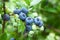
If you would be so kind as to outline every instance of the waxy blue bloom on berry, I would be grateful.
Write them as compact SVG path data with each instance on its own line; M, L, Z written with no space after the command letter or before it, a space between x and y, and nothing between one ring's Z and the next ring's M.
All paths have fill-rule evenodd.
M8 14L4 14L2 17L2 19L6 21L10 20L10 16Z
M43 22L44 21L40 21L39 25L38 26L40 27L44 25Z
M28 9L24 7L22 7L21 12L25 13L26 15L28 13Z
M14 14L18 14L18 16L21 12L22 11L16 8L14 11Z
M10 40L15 40L15 38L11 38Z
M34 17L34 23L40 27L43 26L43 21L36 17L35 19Z
M19 15L19 17L21 20L25 20L26 18L27 17L25 13L21 12Z
M32 25L26 25L26 32L28 32L32 30Z
M40 21L40 19L38 18L34 18L34 23L37 25L39 25Z
M33 19L31 17L27 17L25 21L27 25L28 24L32 24L33 23Z

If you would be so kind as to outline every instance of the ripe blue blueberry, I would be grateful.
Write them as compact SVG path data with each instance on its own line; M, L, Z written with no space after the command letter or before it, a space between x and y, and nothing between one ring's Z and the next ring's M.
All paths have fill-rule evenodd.
M39 25L40 21L40 19L38 18L34 18L34 23L37 25Z
M15 38L11 38L10 40L15 40Z
M33 19L31 17L27 17L25 21L27 25L28 24L32 24L33 23Z
M40 27L43 26L43 21L42 21L38 18L34 18L34 23L38 26Z
M44 21L40 21L39 25L38 26L40 27L44 25L43 22Z
M18 14L18 16L21 12L22 11L16 8L14 11L14 14Z
M8 14L4 14L2 17L2 19L6 21L10 20L10 16Z
M40 21L40 19L38 18L34 18L34 23L37 25L39 25Z
M21 13L22 12L26 14L28 13L28 9L24 7L21 9Z
M26 25L26 32L28 32L32 30L32 25Z
M21 12L19 15L19 19L24 20L25 20L27 16L26 15L26 14Z

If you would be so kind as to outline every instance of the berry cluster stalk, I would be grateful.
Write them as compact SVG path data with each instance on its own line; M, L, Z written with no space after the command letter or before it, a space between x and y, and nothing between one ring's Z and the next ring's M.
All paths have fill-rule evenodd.
M6 14L5 7L5 0L2 1L3 5L3 10L4 14ZM5 24L5 20L3 20L2 29L2 33L4 33Z

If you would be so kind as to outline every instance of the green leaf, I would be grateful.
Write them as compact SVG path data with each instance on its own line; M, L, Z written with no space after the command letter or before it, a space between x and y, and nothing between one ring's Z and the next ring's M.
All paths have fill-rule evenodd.
M38 4L41 0L32 0L32 3L31 1L30 6L33 6Z
M23 0L29 5L30 5L30 1L32 0Z
M8 34L4 33L0 35L0 40L6 40L7 39L7 35Z
M53 8L45 8L44 10L48 12L55 13L57 13L57 10Z
M20 22L20 26L18 26L18 32L24 32L25 26L23 22L22 21L21 19Z
M60 11L60 6L57 6L57 10Z

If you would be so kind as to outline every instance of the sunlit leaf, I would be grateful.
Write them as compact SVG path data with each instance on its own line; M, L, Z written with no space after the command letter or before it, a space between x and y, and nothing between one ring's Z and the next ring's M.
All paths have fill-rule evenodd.
M39 3L41 0L32 0L32 3L31 1L30 6L33 6Z

